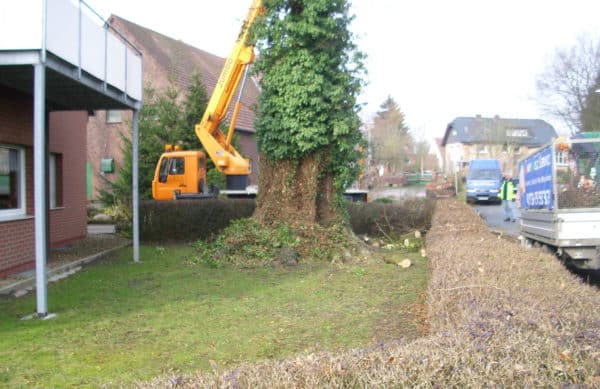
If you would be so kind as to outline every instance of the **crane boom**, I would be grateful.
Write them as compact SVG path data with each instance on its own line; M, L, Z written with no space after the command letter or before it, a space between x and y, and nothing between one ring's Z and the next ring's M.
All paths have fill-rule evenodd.
M248 176L250 172L250 162L235 149L231 143L237 118L240 108L243 85L249 65L254 62L254 45L248 44L249 30L255 20L263 11L262 0L252 0L252 3L232 51L224 65L201 121L195 125L195 132L206 152L213 161L218 170L228 176ZM226 115L230 106L233 97L239 86L240 91L235 105L229 130L227 136L219 129L219 125Z

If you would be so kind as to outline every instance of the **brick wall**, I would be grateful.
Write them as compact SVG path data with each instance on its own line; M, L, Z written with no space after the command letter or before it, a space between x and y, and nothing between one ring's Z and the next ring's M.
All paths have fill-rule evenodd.
M54 248L74 240L85 238L87 233L86 169L86 136L87 112L79 112L55 112L50 114L50 121L49 152L59 154L62 158L62 177L58 177L62 185L62 207L59 203L57 208L50 210L50 242Z
M123 145L121 134L130 135L131 131L132 114L131 111L121 111L122 123L106 123L106 111L102 110L96 110L94 116L90 117L87 127L87 161L92 165L92 196L90 200L98 198L100 190L109 190L109 187L105 180L114 181L117 177L119 168L123 167L123 153L121 152ZM104 158L114 158L115 162L115 169L114 173L101 174L101 160Z
M25 152L26 188L26 216L20 220L0 221L0 276L24 269L33 267L35 256L34 221L33 148L33 98L0 86L0 143L23 147ZM49 151L61 155L62 161L58 181L62 186L58 195L62 194L62 207L50 211L50 244L55 247L85 237L87 217L85 193L85 157L87 112L71 112L67 113L54 113L50 114L49 133Z

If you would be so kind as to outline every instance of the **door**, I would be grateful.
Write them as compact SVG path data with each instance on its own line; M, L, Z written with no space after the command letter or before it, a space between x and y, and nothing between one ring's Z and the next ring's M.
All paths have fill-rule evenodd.
M164 156L162 159L160 164L158 182L156 186L156 199L165 200L174 199L174 193L177 189L183 193L187 191L185 172L185 157L172 157Z

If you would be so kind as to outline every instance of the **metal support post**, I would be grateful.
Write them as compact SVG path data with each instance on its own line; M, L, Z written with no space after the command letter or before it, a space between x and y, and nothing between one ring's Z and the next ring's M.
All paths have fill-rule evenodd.
M139 194L139 141L138 114L138 110L133 110L133 124L132 145L133 149L132 154L132 203L133 211L132 209L133 227L133 258L134 262L139 262Z
M46 266L48 249L47 234L47 213L46 158L46 125L45 120L46 116L45 107L45 63L39 63L34 66L34 145L33 149L34 155L34 204L35 210L34 214L35 238L36 284L37 308L37 315L42 318L48 315L47 302L47 271Z

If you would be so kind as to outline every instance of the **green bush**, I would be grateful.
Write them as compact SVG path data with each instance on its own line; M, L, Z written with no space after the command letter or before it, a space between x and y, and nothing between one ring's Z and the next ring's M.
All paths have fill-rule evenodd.
M248 199L227 200L223 199L213 199L209 200L147 201L142 201L140 209L140 236L143 241L160 242L191 242L201 239L207 239L227 227L230 221L251 216L255 207L255 201Z

